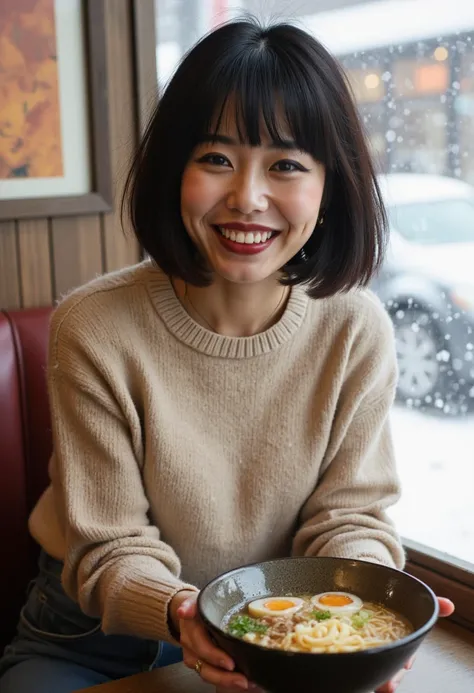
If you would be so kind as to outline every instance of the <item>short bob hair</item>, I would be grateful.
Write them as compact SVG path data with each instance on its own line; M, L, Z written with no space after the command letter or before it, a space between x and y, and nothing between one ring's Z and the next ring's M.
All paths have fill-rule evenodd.
M180 190L183 171L195 148L202 138L217 131L227 103L234 109L240 141L252 146L259 146L263 121L272 141L280 141L281 113L297 145L326 167L326 178L319 223L305 246L283 269L281 282L292 285L304 283L311 298L321 298L367 284L381 263L385 247L387 223L385 211L365 137L351 93L340 65L317 40L299 28L285 23L263 26L252 17L225 24L204 37L184 58L165 90L154 112L133 162L125 187L122 212L127 205L133 229L142 247L166 274L198 286L212 284L212 275L186 231L180 214Z

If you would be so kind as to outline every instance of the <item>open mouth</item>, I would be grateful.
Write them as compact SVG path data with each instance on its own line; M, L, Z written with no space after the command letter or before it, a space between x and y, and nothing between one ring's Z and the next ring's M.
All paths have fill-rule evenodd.
M224 228L219 226L214 226L215 231L221 234L222 237L237 244L246 245L258 245L265 244L279 233L275 231L268 231L247 232Z

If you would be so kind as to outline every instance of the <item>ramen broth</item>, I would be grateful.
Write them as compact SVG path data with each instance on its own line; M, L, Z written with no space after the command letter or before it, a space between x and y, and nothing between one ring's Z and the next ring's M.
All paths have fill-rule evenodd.
M410 623L399 614L379 604L363 601L355 595L339 592L330 592L314 596L302 596L268 597L251 602L242 609L228 617L224 625L225 631L248 642L269 648L295 652L318 653L335 653L352 652L386 645L407 636L414 630Z

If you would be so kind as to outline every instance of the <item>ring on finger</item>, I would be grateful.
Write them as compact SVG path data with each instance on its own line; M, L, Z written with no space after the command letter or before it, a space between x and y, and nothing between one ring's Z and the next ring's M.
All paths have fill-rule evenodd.
M201 675L201 671L203 664L203 662L199 659L197 659L195 664L194 668L196 672L199 676Z

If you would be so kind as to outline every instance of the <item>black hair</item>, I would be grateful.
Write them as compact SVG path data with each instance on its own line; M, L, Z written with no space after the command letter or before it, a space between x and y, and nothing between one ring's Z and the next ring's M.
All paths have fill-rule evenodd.
M282 284L306 283L309 296L319 298L367 284L380 265L385 247L387 226L384 207L362 125L344 73L336 59L314 38L300 28L284 23L263 26L251 17L225 24L204 37L186 55L159 100L134 159L125 187L121 210L127 205L133 229L142 247L165 273L200 287L212 283L212 275L186 231L180 214L180 190L183 171L198 143L210 132L216 132L225 107L233 104L240 140L254 147L260 144L262 117L271 140L281 140L281 112L296 144L325 166L326 176L320 215L322 221L303 248L283 269Z

